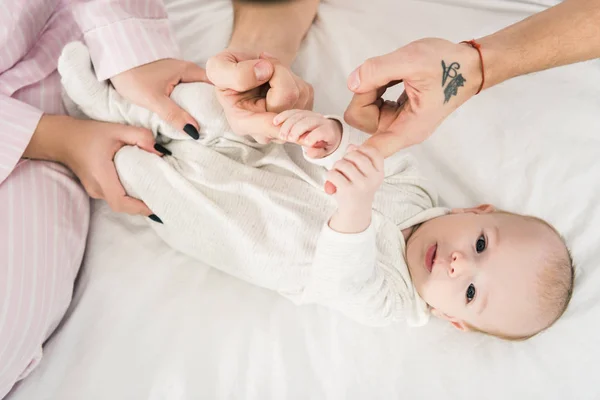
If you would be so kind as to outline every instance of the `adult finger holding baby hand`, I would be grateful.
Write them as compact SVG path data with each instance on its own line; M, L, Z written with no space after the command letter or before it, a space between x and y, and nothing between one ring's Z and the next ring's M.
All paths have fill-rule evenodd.
M279 138L279 128L272 123L277 113L289 109L312 109L313 103L313 87L297 76L285 65L275 58L265 53L256 54L228 49L207 60L207 74L215 86L218 100L223 107L227 119L234 133L252 136L257 142L265 144L272 141L281 142Z
M348 79L348 86L355 94L344 115L346 122L364 132L374 134L365 142L370 146L377 148L385 158L402 149L419 143L428 138L447 116L478 92L482 85L482 67L478 52L468 44L456 44L445 40L429 38L413 42L391 53L369 59L354 71ZM404 93L395 101L384 101L382 97L386 90L400 82L404 83Z

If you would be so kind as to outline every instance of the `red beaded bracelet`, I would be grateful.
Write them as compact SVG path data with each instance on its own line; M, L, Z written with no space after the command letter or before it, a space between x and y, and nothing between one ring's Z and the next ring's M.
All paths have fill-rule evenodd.
M477 50L481 64L482 76L482 81L480 86L476 94L480 93L483 87L485 82L485 78L484 63L481 51L481 45L478 43L473 39L473 40L459 42L462 43L468 44L472 47Z

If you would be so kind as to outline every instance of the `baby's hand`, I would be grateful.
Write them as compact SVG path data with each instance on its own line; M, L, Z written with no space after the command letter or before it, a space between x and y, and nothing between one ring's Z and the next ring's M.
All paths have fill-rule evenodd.
M274 125L280 125L279 138L284 141L296 143L304 147L307 157L312 158L322 158L327 156L334 152L338 147L341 141L342 135L342 126L338 121L326 118L320 114L307 110L298 110L294 109L282 112L275 117L273 121Z
M327 178L337 188L334 197L338 204L339 210L350 214L368 210L370 212L376 191L378 190L384 179L384 159L381 153L373 147L363 146L360 148L353 145L348 147L348 151L344 158L336 162L333 167L328 173Z

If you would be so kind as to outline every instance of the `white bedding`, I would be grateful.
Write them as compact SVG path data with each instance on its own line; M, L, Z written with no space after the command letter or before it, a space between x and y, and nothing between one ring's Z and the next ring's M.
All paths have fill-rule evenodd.
M95 204L87 256L70 314L46 347L41 366L11 394L9 400L282 399L563 399L600 399L595 365L600 358L600 248L597 244L600 233L600 61L594 61L515 79L477 96L448 119L429 142L409 150L419 158L425 172L435 181L445 204L458 207L487 201L510 210L538 215L554 223L570 242L577 266L577 286L570 310L551 330L525 343L508 343L474 334L461 334L437 320L422 328L408 328L402 325L384 329L367 328L320 307L295 307L288 300L215 271L169 249L149 228L145 219L112 214L104 204ZM551 5L553 1L482 0L338 0L325 2L293 68L316 87L316 111L341 114L350 97L344 78L367 57L385 52L422 36L441 36L455 41L481 36ZM169 11L186 58L202 63L225 45L232 25L230 1L170 0Z

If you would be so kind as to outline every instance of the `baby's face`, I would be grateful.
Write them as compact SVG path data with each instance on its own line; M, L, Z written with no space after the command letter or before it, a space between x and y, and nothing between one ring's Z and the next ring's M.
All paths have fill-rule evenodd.
M409 238L407 246L407 256L409 268L413 282L420 295L429 305L434 315L449 320L459 329L468 330L469 325L482 331L515 336L522 336L539 331L537 290L538 274L544 263L544 256L554 242L549 232L540 224L521 216L495 212L492 206L482 206L430 220L420 226Z

